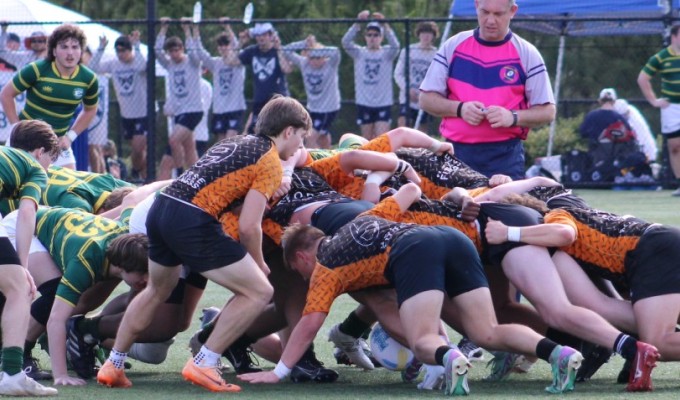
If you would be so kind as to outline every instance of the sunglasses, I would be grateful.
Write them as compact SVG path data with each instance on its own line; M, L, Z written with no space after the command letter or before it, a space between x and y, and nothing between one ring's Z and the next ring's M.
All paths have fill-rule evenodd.
M46 39L33 39L32 38L31 43L46 43Z
M118 53L122 53L128 51L128 49L122 47L118 47L114 50Z
M364 35L366 36L364 37L379 37L380 35L376 33L369 33Z

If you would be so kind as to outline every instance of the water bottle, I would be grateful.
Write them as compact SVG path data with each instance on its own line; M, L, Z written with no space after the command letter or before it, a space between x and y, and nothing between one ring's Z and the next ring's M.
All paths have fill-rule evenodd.
M252 2L251 2L246 5L246 6L244 10L243 23L247 25L251 23L252 18L254 10L254 7Z
M199 1L195 3L193 11L193 23L197 24L201 22L202 16L202 6L200 1Z

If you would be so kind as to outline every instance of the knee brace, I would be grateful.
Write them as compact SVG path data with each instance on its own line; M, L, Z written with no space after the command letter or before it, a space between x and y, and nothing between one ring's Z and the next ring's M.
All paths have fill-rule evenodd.
M31 316L42 325L46 325L50 315L52 307L56 294L57 288L61 279L62 278L56 278L40 285L37 289L41 294L41 296L31 304Z

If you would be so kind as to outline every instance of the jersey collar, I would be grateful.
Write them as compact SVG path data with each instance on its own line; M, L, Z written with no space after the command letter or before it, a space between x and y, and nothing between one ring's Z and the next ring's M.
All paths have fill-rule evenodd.
M479 27L477 27L474 31L474 38L482 45L491 47L500 46L504 44L509 41L512 37L512 31L509 30L508 33L502 40L498 41L488 41L481 38L479 32Z

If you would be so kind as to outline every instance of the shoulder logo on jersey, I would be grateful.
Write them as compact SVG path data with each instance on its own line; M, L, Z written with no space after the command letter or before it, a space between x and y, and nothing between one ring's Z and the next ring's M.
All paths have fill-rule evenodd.
M500 79L504 82L509 84L513 84L518 81L520 76L518 70L513 66L505 66L500 69Z
M233 142L223 142L218 145L214 146L203 156L195 163L195 167L202 168L221 162L226 159L231 158L238 148L238 144Z
M370 247L377 245L376 241L379 235L380 229L378 222L374 220L364 221L352 222L349 227L350 229L350 233L355 243L363 247Z
M273 75L276 65L276 58L255 57L252 64L253 66L253 71L255 75L259 81L264 81L268 79Z
M74 88L73 90L73 94L76 99L80 99L83 97L84 93L84 89L82 88Z

